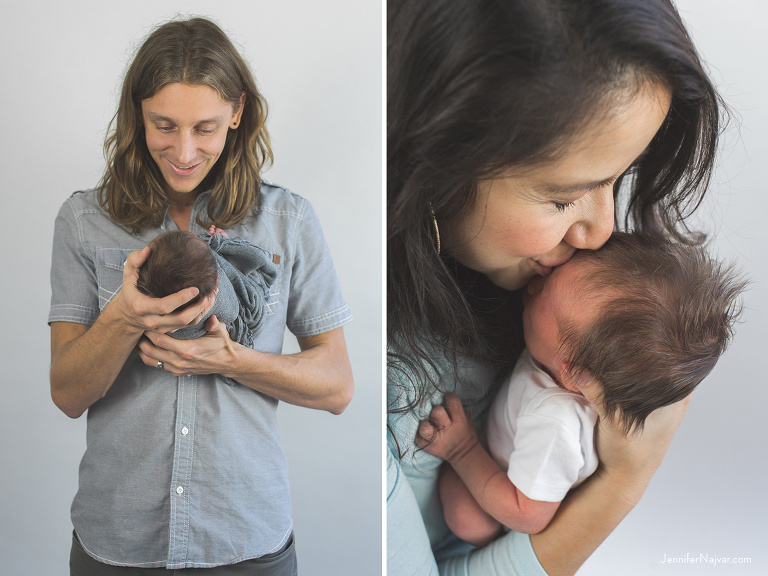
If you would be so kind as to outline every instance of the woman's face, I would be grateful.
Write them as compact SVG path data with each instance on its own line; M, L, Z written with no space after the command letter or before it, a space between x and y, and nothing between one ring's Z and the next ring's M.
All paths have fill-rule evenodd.
M613 183L646 148L661 125L669 109L671 97L667 88L649 84L637 91L625 105L590 123L566 148L566 152L556 161L511 171L509 175L481 182L478 187L475 203L468 215L447 222L440 228L446 250L462 264L486 275L498 286L510 290L518 289L536 275L548 276L553 268L568 261L578 249L597 249L607 240L613 229L614 214Z
M238 126L243 107L242 102L236 112L231 104L223 100L213 88L205 85L192 85L180 83L172 83L165 86L152 97L142 101L142 113L147 146L152 157L159 167L165 180L166 190L172 202L180 195L196 192L222 153L229 128Z

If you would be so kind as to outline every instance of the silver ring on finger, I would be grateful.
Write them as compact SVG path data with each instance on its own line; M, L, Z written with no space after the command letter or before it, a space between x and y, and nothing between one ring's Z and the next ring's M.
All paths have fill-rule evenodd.
M159 371L163 371L164 369L164 365L162 361L158 361L157 364L156 369Z

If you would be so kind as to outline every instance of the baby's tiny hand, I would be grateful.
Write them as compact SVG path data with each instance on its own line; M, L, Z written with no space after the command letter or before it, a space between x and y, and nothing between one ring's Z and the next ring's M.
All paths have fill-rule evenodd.
M444 405L434 407L428 420L422 421L419 425L415 441L417 445L423 448L428 452L449 462L461 458L479 443L473 423L464 409L458 397L453 394L448 394L445 399Z

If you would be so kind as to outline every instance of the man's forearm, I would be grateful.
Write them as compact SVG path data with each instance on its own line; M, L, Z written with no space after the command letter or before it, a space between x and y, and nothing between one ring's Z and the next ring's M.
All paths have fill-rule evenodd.
M297 354L281 355L264 353L239 345L234 346L235 358L230 370L221 373L246 386L285 402L310 408L325 410L335 414L341 414L351 400L353 389L353 379L340 328L339 332L328 339L324 337L337 331L333 331L313 338L299 339L303 350Z
M52 353L50 378L52 400L70 418L78 418L95 402L104 396L116 378L141 335L137 330L120 321L119 317L105 309L92 326L63 323L52 323L51 341Z

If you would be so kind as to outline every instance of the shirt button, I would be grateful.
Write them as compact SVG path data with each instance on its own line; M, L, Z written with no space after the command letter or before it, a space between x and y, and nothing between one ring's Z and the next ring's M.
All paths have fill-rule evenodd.
M188 428L187 427L183 427L181 430L181 432L183 435L187 435L189 432Z
M184 490L182 486L180 486L176 488L176 493L180 495L182 494Z

